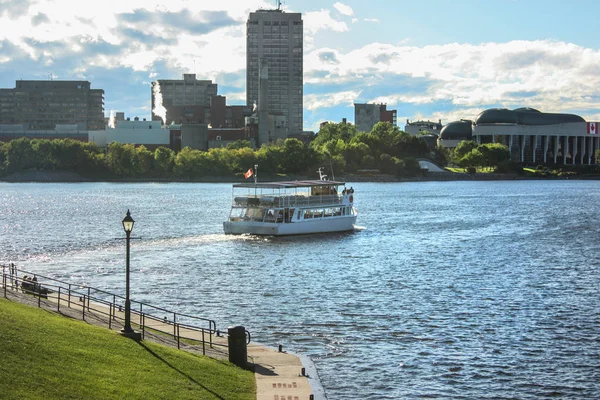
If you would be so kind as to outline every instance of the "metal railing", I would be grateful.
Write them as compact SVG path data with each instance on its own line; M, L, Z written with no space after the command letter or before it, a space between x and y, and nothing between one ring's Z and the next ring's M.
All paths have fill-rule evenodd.
M233 204L234 207L257 207L266 208L271 207L278 208L312 206L334 205L341 204L343 196L335 194L329 194L325 195L312 195L308 196L300 195L263 196L242 196L234 197Z
M2 265L2 291L5 299L15 292L33 296L37 301L37 307L55 308L59 312L68 312L84 320L92 318L100 320L111 329L118 329L124 325L124 297L93 287L76 285L53 278L17 268L14 264ZM227 334L218 330L214 320L176 312L141 302L131 300L131 318L132 328L141 330L142 340L149 334L152 340L174 345L179 349L183 347L217 358L227 354Z

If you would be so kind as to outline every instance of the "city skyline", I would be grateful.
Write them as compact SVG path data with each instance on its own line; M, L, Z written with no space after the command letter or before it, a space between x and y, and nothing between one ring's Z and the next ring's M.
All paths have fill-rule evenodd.
M576 113L589 121L600 121L600 40L585 17L600 11L600 5L592 1L578 1L567 7L560 1L506 1L486 2L466 0L448 4L440 0L422 3L382 1L371 4L355 1L289 1L281 7L287 12L301 12L304 23L304 129L317 131L320 121L354 120L354 103L378 102L398 111L398 123L402 129L406 120L426 119L445 123L462 118L474 118L479 112L492 107L514 108L528 106L548 112ZM92 88L105 90L105 114L122 110L130 117L151 118L149 84L160 79L178 79L184 73L196 73L199 79L210 79L219 85L219 93L227 97L228 105L246 104L246 22L251 11L276 8L276 2L232 0L226 3L175 1L166 4L150 1L79 3L67 1L0 1L0 22L3 27L0 37L0 88L13 88L16 80L88 80Z

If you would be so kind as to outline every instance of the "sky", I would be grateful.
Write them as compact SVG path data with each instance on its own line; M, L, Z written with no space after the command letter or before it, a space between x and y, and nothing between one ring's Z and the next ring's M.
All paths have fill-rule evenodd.
M407 119L449 122L461 119L472 119L488 108L507 108L532 107L544 112L574 113L590 121L600 121L600 35L597 21L600 14L600 2L596 0L371 0L285 0L280 7L287 12L301 12L304 22L304 129L316 131L322 121L354 121L354 103L377 102L397 111L399 127L403 130ZM245 104L245 71L246 21L251 11L276 8L276 1L246 0L173 0L165 1L143 0L0 0L0 88L15 88L15 80L88 80L93 88L105 90L105 113L121 111L128 117L151 118L151 82L160 79L182 79L182 73L196 73L198 79L211 79L230 105Z

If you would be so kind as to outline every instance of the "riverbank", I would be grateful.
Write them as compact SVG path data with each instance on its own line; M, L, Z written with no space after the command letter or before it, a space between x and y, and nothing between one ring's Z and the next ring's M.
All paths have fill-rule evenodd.
M409 182L432 181L479 181L502 180L519 180L546 179L550 180L563 179L579 180L584 179L600 179L600 174L571 175L566 177L525 174L520 175L515 173L477 173L473 174L449 172L428 172L421 176L406 178L401 178L388 174L346 174L337 176L336 180L348 182ZM243 178L234 176L206 177L192 179L178 178L92 178L70 171L43 171L31 170L18 172L0 178L0 182L75 183L86 182L121 182L132 183L155 182L159 183L180 182L215 183L229 183L244 182ZM307 176L267 176L263 175L261 180L265 181L280 180L300 180L315 179Z

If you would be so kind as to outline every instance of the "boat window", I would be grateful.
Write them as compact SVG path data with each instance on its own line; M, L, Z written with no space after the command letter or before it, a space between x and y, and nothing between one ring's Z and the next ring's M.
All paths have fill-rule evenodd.
M275 209L268 209L265 218L265 220L271 222L275 222L277 218L277 213Z
M333 214L333 210L330 208L328 208L324 210L324 217L331 217Z
M244 216L244 219L247 220L262 221L264 216L264 209L260 208L248 208Z

